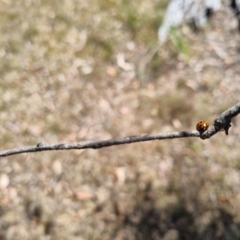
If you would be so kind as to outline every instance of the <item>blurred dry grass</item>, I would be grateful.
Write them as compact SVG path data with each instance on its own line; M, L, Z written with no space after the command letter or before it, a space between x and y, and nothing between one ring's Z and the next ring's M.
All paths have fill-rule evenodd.
M141 1L111 0L60 0L3 0L0 4L0 91L1 149L11 148L44 142L80 141L88 139L101 139L138 134L187 129L194 129L198 120L205 119L211 122L224 109L239 101L239 37L236 31L236 24L229 9L215 15L208 27L199 33L192 33L188 27L182 27L181 32L171 36L172 40L155 54L151 54L157 44L156 32L167 1L145 0ZM120 146L98 150L47 152L14 156L0 160L0 239L162 239L166 240L183 239L240 239L239 190L240 185L239 164L239 121L237 117L228 137L221 133L206 141L195 139L164 141Z

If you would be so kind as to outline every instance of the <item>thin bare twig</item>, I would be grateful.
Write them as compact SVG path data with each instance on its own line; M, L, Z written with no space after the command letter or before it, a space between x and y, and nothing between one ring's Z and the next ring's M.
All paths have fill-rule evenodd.
M97 149L105 147L108 147L116 145L127 144L146 141L159 140L178 138L195 137L200 137L201 139L205 139L209 138L218 132L224 130L227 136L228 135L228 131L231 126L231 119L236 116L240 113L240 101L239 103L220 114L215 120L213 124L207 130L203 132L199 132L195 130L193 131L188 131L172 132L155 134L131 136L113 139L105 140L94 141L90 141L71 143L50 144L44 143L38 143L37 145L33 146L12 149L8 150L0 151L0 157L4 157L17 154L32 152L46 151L59 150L82 149L90 148L93 149Z

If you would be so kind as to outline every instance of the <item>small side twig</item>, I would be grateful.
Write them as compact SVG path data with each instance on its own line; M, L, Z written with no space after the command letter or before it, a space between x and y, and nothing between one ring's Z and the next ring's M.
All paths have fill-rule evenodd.
M225 130L226 135L228 135L228 131L231 126L231 119L240 113L240 101L239 103L225 111L216 118L213 124L207 130L203 132L199 132L195 130L191 131L172 132L155 134L131 136L113 139L105 140L94 141L90 141L71 143L50 144L42 143L38 143L37 145L33 146L12 149L8 150L0 151L0 157L4 157L22 153L35 152L46 151L59 150L82 149L86 149L88 148L93 149L97 149L117 145L148 141L157 140L171 139L178 138L195 137L199 137L203 140L209 138L215 134L220 131Z

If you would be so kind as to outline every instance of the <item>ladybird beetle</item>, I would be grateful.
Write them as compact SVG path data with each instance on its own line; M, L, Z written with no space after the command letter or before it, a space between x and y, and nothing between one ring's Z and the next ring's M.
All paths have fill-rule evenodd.
M203 132L207 130L209 126L209 123L203 120L199 122L198 122L196 126L196 128L199 132Z

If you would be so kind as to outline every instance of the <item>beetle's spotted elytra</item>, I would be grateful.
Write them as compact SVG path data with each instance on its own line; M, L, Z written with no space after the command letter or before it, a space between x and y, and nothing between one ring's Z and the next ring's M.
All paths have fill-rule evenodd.
M206 121L202 120L203 121L198 122L196 126L197 131L202 132L206 131L208 129L209 125L210 124Z

